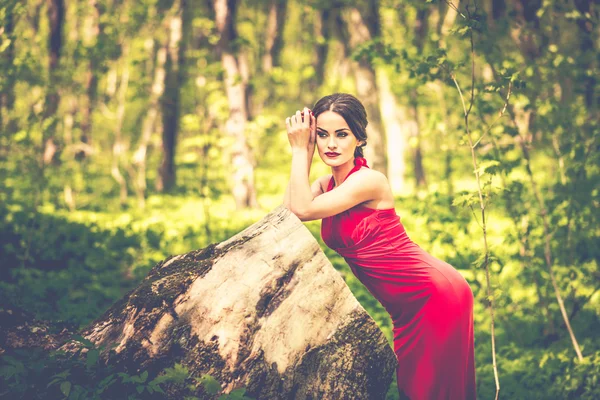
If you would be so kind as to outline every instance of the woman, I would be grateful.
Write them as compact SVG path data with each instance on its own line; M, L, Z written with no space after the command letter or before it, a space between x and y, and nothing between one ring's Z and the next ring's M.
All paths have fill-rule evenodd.
M363 105L353 95L338 93L321 98L315 105L312 111L307 108L286 119L288 138L293 152L290 184L283 203L303 221L322 219L321 234L325 243L344 257L353 272L390 315L393 321L394 349L398 361L397 372L398 387L401 397L416 400L444 399L461 400L476 398L474 355L473 309L473 294L467 282L455 268L424 251L408 237L394 208L394 198L385 175L368 167L362 151L367 142L367 116ZM332 174L321 177L310 186L308 181L309 171L315 145L322 160L331 167Z

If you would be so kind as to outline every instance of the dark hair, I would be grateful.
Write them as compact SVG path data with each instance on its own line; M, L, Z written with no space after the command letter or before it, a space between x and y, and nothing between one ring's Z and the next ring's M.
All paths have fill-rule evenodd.
M316 102L312 110L316 119L322 113L328 111L332 111L341 115L344 119L357 140L365 142L356 148L354 154L355 157L364 157L363 152L363 148L366 144L367 138L366 128L368 123L366 110L362 104L357 98L350 94L344 93L334 93L323 97Z

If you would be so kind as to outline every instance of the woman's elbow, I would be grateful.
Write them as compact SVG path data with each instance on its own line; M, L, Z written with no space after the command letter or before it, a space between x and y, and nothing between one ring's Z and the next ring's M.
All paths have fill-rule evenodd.
M295 213L299 219L303 222L312 221L318 219L315 216L308 213L304 213L298 212L299 213Z
M300 210L290 207L287 208L302 221L309 221L313 219L305 213Z

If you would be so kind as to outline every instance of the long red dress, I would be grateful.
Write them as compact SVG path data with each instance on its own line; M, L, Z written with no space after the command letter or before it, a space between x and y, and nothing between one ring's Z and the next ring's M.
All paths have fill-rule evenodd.
M392 317L394 350L398 360L397 373L398 388L401 395L407 396L412 400L463 400L476 398L474 351L473 293L468 283L453 266L430 255L409 238L394 208L375 209L357 205L339 214L322 219L321 235L326 245L342 256L356 276ZM353 168L346 177L357 171L363 166L367 167L365 158L357 157ZM331 191L335 183L332 176L326 191Z

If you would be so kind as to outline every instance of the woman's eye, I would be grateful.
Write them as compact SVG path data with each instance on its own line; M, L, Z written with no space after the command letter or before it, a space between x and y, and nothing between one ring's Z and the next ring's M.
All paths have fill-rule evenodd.
M348 135L346 133L342 133L337 136L344 137Z
M323 133L320 133L320 132L316 134L320 137L324 137L327 136Z

